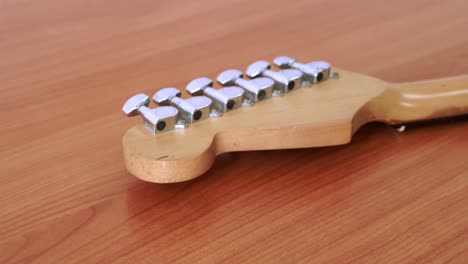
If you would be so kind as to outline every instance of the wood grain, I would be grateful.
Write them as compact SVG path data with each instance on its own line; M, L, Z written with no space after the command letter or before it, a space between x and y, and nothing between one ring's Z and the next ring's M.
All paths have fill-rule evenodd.
M353 129L352 121L357 111L373 98L381 94L385 89L385 82L374 78L355 73L339 70L340 78L327 81L310 88L300 88L281 97L276 97L226 113L221 117L194 123L182 131L178 129L167 131L156 136L152 134L139 123L126 132L122 140L124 156L127 169L134 175L146 181L164 183L179 182L195 178L208 170L212 165L216 156L222 153L240 151L285 149L328 146L348 143L351 139Z
M228 152L289 149L332 146L350 143L353 134L365 124L378 121L393 125L421 121L428 121L440 118L454 117L468 114L468 75L402 84L390 83L371 77L335 68L341 78L317 84L312 87L304 87L281 97L276 97L226 113L221 117L195 122L185 129L175 129L155 135L141 123L131 128L124 134L122 142L125 162L128 171L137 177L150 182L163 183L171 183L189 180L200 176L210 169L217 155Z
M181 87L192 79L203 75L213 77L226 68L244 68L254 59L270 59L279 54L314 59L325 59L342 68L396 82L402 82L468 73L467 1L328 1L166 1L97 1L19 0L0 2L0 137L0 263L220 263L284 263L403 262L464 263L468 258L468 118L409 127L406 133L398 133L385 125L371 124L360 129L349 145L314 149L246 152L219 155L213 168L202 177L185 183L162 185L146 183L130 175L124 168L121 143L123 132L141 120L126 119L119 110L129 95L140 92L151 94L161 87L172 86Z

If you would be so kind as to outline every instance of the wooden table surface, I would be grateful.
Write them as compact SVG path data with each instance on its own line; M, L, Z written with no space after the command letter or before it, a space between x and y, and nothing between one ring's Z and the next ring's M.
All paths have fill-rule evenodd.
M122 156L121 137L125 131L141 119L127 119L119 110L128 97L137 92L152 94L159 88L169 86L184 87L191 79L205 75L213 77L226 68L245 68L252 60L273 58L283 54L306 60L325 59L342 68L375 76L391 81L408 81L468 73L468 4L465 0L331 1L318 0L310 1L180 1L101 1L20 0L0 2L0 218L0 263L220 263L332 263L361 262L375 263L432 262L468 263L468 118L409 127L405 134L380 124L371 124L361 129L349 145L328 148L222 154L208 173L195 180L177 184L161 185L143 182L126 172Z

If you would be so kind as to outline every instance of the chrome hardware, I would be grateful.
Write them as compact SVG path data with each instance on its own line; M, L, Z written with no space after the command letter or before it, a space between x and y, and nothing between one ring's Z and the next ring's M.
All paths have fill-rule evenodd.
M148 98L150 97L145 94L142 93L135 95L128 99L124 105L122 109L122 110L126 116L130 117L135 116L139 114L139 109L143 107L147 107L150 103L150 99Z
M251 78L255 78L261 76L270 78L276 82L273 89L273 96L284 94L292 90L297 87L298 88L301 86L302 76L303 75L301 71L293 69L288 69L277 72L270 70L271 66L267 61L260 60L262 61L257 61L248 66L246 70L246 75Z
M406 126L405 125L401 125L395 128L396 130L396 131L401 133L406 131Z
M123 112L129 117L138 115L139 114L143 117L144 123L144 127L150 131L153 134L161 133L162 132L173 129L177 120L178 110L171 106L163 106L152 109L148 108L150 101L149 97L145 94L137 94L127 100L122 109Z
M328 80L332 73L331 72L331 66L328 62L322 61L313 61L306 64L306 65L310 67L320 69L323 75L323 78L319 81L324 81Z
M218 75L217 80L221 85L226 86L230 86L235 85L239 86L245 90L244 96L247 104L252 104L257 102L271 97L274 84L274 81L268 78L259 78L251 80L247 80L243 79L243 75L241 71L232 69L225 71Z
M187 92L192 95L199 95L204 94L208 97L212 99L212 111L211 116L220 116L222 113L241 107L244 93L243 89L236 86L225 87L218 90L213 88L213 84L212 80L206 77L203 77L192 80L186 87Z
M178 123L178 127L183 126L187 126L191 123L205 119L209 117L210 110L210 106L212 102L208 97L204 96L196 96L186 100L180 98L181 94L179 90L175 88L170 87L168 88L164 88L160 90L154 94L153 99L158 105L171 105L175 107L179 110L179 115L180 119Z
M310 86L314 84L328 79L330 74L330 69L331 67L329 63L320 61L305 64L298 62L293 58L285 56L280 56L274 59L274 64L283 69L289 68L293 68L299 70L303 73L303 84L306 86Z
M181 98L181 91L172 87L164 88L155 93L152 99L160 106L152 109L148 108L151 99L145 94L137 94L127 100L122 109L127 116L142 115L144 122L144 127L154 134L177 128L184 128L193 123L207 118L220 116L225 112L230 111L245 105L251 105L259 101L264 100L272 96L283 95L302 86L308 86L332 78L336 79L340 77L338 72L331 72L331 67L328 62L320 61L315 61L308 63L301 63L290 57L281 56L274 59L274 64L283 69L279 71L272 71L270 63L262 60L253 63L246 68L246 75L253 79L245 80L241 71L233 69L227 70L219 74L216 80L225 87L218 89L213 88L213 81L207 77L203 77L192 80L186 87L186 91L194 97L185 100ZM406 127L400 126L397 131L404 131Z

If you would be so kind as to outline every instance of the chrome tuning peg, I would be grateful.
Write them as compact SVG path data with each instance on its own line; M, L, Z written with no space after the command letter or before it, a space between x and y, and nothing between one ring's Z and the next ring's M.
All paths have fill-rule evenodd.
M293 58L285 56L280 56L275 58L273 62L279 67L284 69L289 68L293 68L299 70L303 73L303 80L304 84L310 86L314 84L328 79L330 74L330 70L331 66L326 62L319 61L315 62L308 63L306 64L298 62Z
M323 77L321 81L324 81L328 80L331 75L331 64L325 61L313 61L306 64L306 65L310 67L319 69L322 71Z
M179 125L187 126L191 123L205 119L209 117L210 108L212 101L211 99L205 96L198 96L192 97L186 100L180 98L181 94L179 90L175 88L170 87L168 88L164 88L160 90L154 94L153 99L158 105L171 105L175 107L179 110L179 116L183 121L178 124Z
M177 120L178 110L171 106L163 106L152 109L148 108L150 101L149 96L141 93L133 96L127 100L122 109L125 115L129 116L129 117L138 115L139 114L143 117L144 123L144 127L148 129L151 133L155 134L169 130L174 128Z
M192 80L186 87L186 90L189 94L194 95L200 95L204 94L208 97L212 99L212 116L218 116L227 111L228 111L241 107L244 93L243 89L236 86L225 87L218 90L213 88L213 81L206 77L203 77Z
M271 97L274 84L274 81L268 78L258 78L251 80L247 80L243 79L243 73L238 70L231 69L225 71L218 75L217 80L221 85L226 86L230 86L235 85L240 87L245 90L245 97L248 104L252 104L257 102Z
M246 71L246 75L251 78L255 78L261 76L270 78L275 81L275 83L273 91L273 95L281 95L286 93L292 90L297 87L301 86L302 77L303 75L301 71L294 69L287 69L277 72L270 70L271 66L267 61L260 60L253 63L247 67Z

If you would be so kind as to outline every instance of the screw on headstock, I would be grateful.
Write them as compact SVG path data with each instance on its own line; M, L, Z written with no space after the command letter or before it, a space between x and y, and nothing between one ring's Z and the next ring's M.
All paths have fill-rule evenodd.
M148 106L150 102L150 99L148 95L140 93L129 98L124 105L122 109L125 115L129 116L129 117L138 115L139 114L143 117L144 123L144 127L154 134L166 131L174 128L177 120L178 110L171 106L163 106L152 109L149 109Z
M213 88L213 81L206 77L202 77L192 80L186 87L186 91L192 95L199 95L204 94L213 100L212 109L212 116L218 116L225 112L241 107L244 93L243 89L235 86L225 87L218 90Z
M154 94L153 99L158 105L171 105L175 107L179 110L179 117L185 122L179 122L179 125L183 125L186 126L191 123L205 119L209 117L210 108L212 101L211 99L205 96L198 96L192 97L186 100L180 98L181 94L179 90L175 88L170 87L168 88L164 88L160 90Z
M273 95L281 95L286 93L301 85L302 77L302 72L298 70L292 69L287 69L277 72L270 70L271 66L267 61L260 60L253 63L247 67L246 71L246 75L251 78L255 78L261 76L270 78L275 81L275 83L273 91Z
M221 85L226 86L230 86L234 85L239 86L245 90L245 97L249 105L254 103L271 97L274 84L274 81L268 78L258 78L251 80L247 80L243 79L243 74L240 70L231 69L225 71L218 75L217 80Z
M311 62L306 64L298 62L293 58L285 56L280 56L275 58L273 62L279 67L284 69L289 68L293 68L299 70L303 73L303 81L305 85L312 85L315 83L327 80L329 78L330 72L331 67L329 63L322 61L317 61Z

